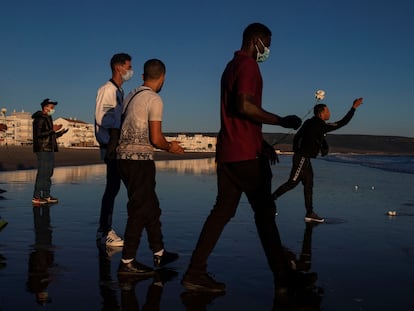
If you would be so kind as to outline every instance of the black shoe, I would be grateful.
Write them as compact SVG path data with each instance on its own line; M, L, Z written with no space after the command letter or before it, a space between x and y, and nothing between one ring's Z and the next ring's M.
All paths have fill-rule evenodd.
M181 282L184 287L189 290L195 291L208 292L225 292L225 284L220 282L215 281L213 278L206 273L196 274L192 274L186 273L183 278L182 282Z
M162 256L155 255L153 256L154 266L157 267L162 267L172 262L176 261L179 257L180 256L176 253L165 251L164 252Z
M128 263L124 263L121 261L118 268L118 274L125 275L132 275L151 276L155 274L154 270L150 267L138 262L134 259L132 262Z

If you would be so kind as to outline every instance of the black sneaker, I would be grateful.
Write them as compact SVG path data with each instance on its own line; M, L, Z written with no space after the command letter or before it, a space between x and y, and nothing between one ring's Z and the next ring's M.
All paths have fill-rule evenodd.
M198 274L190 274L186 273L183 278L182 282L181 282L184 287L189 290L195 291L208 292L225 292L225 284L220 282L215 281L213 278L206 273Z
M121 259L121 261L118 268L118 274L125 275L135 275L150 276L155 274L154 270L150 267L138 262L134 259L132 262L128 263L123 263Z
M319 216L314 212L309 212L311 213L307 213L304 220L306 221L304 222L316 222L321 223L325 221L324 218L322 218Z
M154 266L157 267L162 267L172 262L176 261L179 257L180 256L176 253L165 251L164 252L162 256L155 255L153 256Z

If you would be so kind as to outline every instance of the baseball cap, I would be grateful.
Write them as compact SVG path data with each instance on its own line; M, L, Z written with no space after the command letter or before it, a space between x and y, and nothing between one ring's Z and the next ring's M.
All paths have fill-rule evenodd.
M48 98L47 98L43 100L41 104L40 104L42 108L48 104L50 104L57 105L58 103L57 101L53 101Z

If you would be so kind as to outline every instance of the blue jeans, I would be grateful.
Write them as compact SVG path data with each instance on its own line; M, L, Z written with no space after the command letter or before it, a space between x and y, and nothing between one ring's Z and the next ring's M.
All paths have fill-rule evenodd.
M38 169L34 188L34 192L33 197L37 198L46 197L50 197L51 179L52 175L53 177L54 165L54 161L55 157L54 152L36 152L38 163Z

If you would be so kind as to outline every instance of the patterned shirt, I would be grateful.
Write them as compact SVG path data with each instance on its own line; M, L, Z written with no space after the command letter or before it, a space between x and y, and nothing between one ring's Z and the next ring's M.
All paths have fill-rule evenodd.
M118 159L125 160L153 160L154 147L151 145L149 134L149 121L162 121L163 103L161 97L151 89L145 86L140 86L129 93L124 102L124 109L123 113L124 119L121 127L121 131L118 149Z

